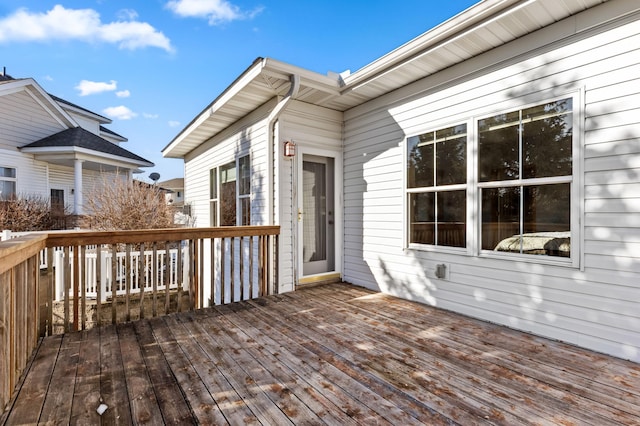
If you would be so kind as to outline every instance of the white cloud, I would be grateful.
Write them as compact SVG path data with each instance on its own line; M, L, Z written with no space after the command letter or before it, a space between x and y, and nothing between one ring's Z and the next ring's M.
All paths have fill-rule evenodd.
M122 98L128 98L130 95L130 91L128 90L123 90L115 93L117 97Z
M0 43L5 43L13 41L38 41L47 42L55 40L79 40L91 42L105 42L117 44L120 49L134 49L148 47L156 47L169 51L173 50L169 39L162 33L147 23L133 20L123 20L111 23L102 23L98 12L92 9L67 9L60 5L57 5L45 13L34 13L25 8L18 9L15 13L4 18L0 19ZM130 11L120 15L128 18L136 18L135 12Z
M134 112L125 106L117 106L115 107L109 107L103 110L103 113L109 117L121 120L129 120L135 118L138 114Z
M252 11L243 11L237 6L225 0L171 0L165 6L178 15L184 17L198 17L208 19L210 25L216 25L221 23L244 19L251 19L263 10L260 6Z
M83 80L74 88L80 91L79 96L86 96L103 92L116 90L117 86L117 82L112 79L109 83L103 82L96 82L87 80Z
M157 114L143 113L143 117L149 119L156 119L160 116Z
M118 13L118 18L122 20L126 20L129 21L137 19L139 15L138 15L137 11L136 11L132 9L121 9Z
M180 122L178 121L172 120L168 122L168 125L171 127L176 127L180 126Z

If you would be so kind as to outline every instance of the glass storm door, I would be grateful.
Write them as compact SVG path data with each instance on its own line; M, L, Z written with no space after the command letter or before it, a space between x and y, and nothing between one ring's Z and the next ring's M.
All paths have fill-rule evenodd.
M335 242L334 181L334 162L333 158L304 155L302 171L302 239L303 275L311 275L334 271L335 265L335 255L334 246Z

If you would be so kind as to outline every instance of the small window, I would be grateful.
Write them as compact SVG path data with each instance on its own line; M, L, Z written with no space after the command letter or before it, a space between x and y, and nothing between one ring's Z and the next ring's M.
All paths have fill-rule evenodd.
M214 227L218 225L218 178L217 180L218 168L214 168L210 170L209 182L210 190L210 226Z
M210 205L212 221L212 226L218 226L213 221L217 217L221 226L231 226L250 225L251 221L251 179L250 156L245 156L210 171Z
M0 200L7 200L12 198L16 196L16 169L7 167L0 167Z
M478 121L478 181L481 205L481 249L488 250L550 256L569 257L571 253L571 202L573 129L572 99L568 98L486 118Z
M455 247L466 247L466 223L467 139L466 123L457 126L445 128L408 138L407 145L407 179L410 222L409 229L409 242L413 243Z
M251 219L250 199L251 193L251 179L250 156L245 156L239 159L239 177L240 175L239 184L238 197L240 213L240 225L246 226L250 225Z
M237 185L236 162L234 161L220 167L220 225L225 226L232 226L236 225L236 201Z

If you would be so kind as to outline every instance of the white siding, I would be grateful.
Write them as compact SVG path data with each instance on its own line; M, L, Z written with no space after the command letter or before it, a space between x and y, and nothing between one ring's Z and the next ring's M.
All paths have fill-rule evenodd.
M266 109L261 108L233 127L202 144L195 150L185 157L185 186L184 191L185 203L191 204L196 220L196 226L203 227L210 227L209 196L209 170L223 165L240 156L250 155L252 175L251 192L251 225L260 225L268 223L266 208L265 195L263 191L267 174L273 169L266 166L266 144L267 130L265 124Z
M536 39L546 39L536 33L345 113L345 280L405 297L640 362L640 59L640 24L629 19L618 24L591 30L587 35L546 47L536 45ZM584 97L584 109L583 161L580 179L584 194L582 243L574 240L572 249L579 251L583 267L498 259L440 251L406 250L403 245L404 219L404 175L403 152L404 137L442 125L472 121L479 116L563 95L580 92ZM436 263L448 264L449 274L443 281L434 277ZM505 58L501 66L495 65L495 58Z
M299 242L295 240L294 235L297 230L297 201L295 197L296 189L293 185L295 173L293 169L300 160L300 152L313 149L338 153L342 153L342 127L343 117L342 113L304 103L293 101L289 105L279 121L278 141L276 150L281 159L279 176L277 188L277 206L279 213L279 223L281 227L280 241L280 256L279 275L282 291L293 290L297 281L296 262L295 251ZM295 159L286 159L283 155L283 145L286 140L294 141L297 153ZM339 234L335 239L340 240ZM341 220L337 216L336 221Z
M0 118L0 148L18 148L66 129L59 123L29 94L28 90L22 90L8 95L0 96L0 111L2 111Z
M41 196L49 198L49 189L47 185L47 167L46 163L35 161L31 155L22 154L16 150L6 150L0 148L0 167L11 167L16 169L16 190L18 194Z
M100 128L99 130L100 123L97 121L86 117L69 110L66 110L79 125L86 130L97 135L100 135ZM64 108L64 105L61 106Z

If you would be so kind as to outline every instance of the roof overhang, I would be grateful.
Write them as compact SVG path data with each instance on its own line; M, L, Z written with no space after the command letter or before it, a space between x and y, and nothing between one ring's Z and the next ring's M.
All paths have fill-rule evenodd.
M54 147L25 147L21 148L22 152L33 154L36 160L69 167L73 167L76 160L82 160L84 169L100 171L111 171L119 169L136 169L140 167L154 167L153 163L146 161L142 161L75 146L58 146Z
M343 112L493 49L606 2L608 0L484 0L350 75L344 76L336 74L323 75L268 58L259 58L167 145L162 152L165 157L182 158L201 144L276 96L283 96L289 88L291 75L297 74L300 78L300 88L296 100ZM603 21L595 12L591 18L564 26L558 37L569 37ZM627 6L620 8L622 12L640 8L634 0L619 0Z
M337 79L326 76L269 58L257 58L232 84L188 124L162 151L165 157L181 158L202 143L257 108L275 97L284 96L291 85L290 78L294 74L300 76L300 89L297 99L303 99L307 96L306 101L314 103L322 103L334 98L340 98L340 85Z

